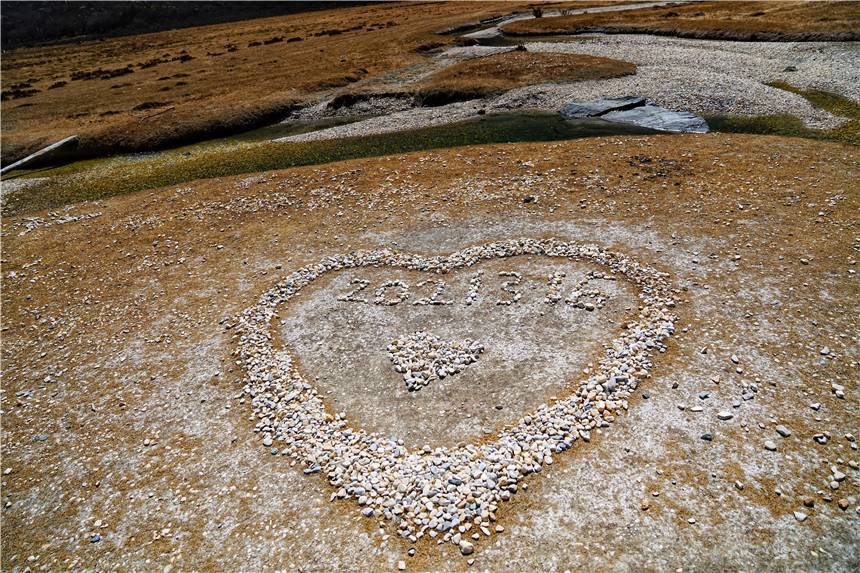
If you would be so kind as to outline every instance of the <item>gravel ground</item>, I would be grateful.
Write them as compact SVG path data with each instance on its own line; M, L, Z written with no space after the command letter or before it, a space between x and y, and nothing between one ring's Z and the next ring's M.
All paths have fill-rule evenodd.
M858 147L794 138L716 134L621 137L435 150L204 180L79 205L66 214L84 219L19 234L27 219L3 217L3 362L0 568L4 571L228 571L351 572L430 571L458 573L491 571L726 572L860 572L860 458L857 441L860 352L857 261ZM400 538L392 521L366 516L354 502L338 499L326 476L264 445L235 360L240 338L234 318L298 269L347 251L390 249L433 257L513 237L556 238L613 250L666 273L678 290L677 330L618 420L583 439L519 485L485 533L473 522L465 533L474 553L464 557L454 544ZM576 383L630 316L637 318L636 290L610 295L605 308L582 312L563 303L539 316L552 271L566 270L565 298L591 264L511 257L444 273L450 305L382 305L339 302L354 277L371 281L357 296L372 299L382 281L407 277L415 300L436 291L417 285L421 273L380 266L330 272L285 304L269 329L332 409L369 431L389 426L411 448L410 432L451 432L449 420L498 432L535 408L517 398L542 402L568 380ZM487 351L468 370L409 394L385 354L391 338L425 328L446 340L480 339ZM495 305L504 294L502 271L521 272L523 297L516 305ZM463 303L476 271L486 270L474 305ZM503 360L504 352L520 348L547 362ZM548 373L541 387L519 373L530 367ZM466 417L483 403L487 420ZM472 435L439 440L452 448ZM346 366L376 363L380 373Z
M585 54L614 58L634 62L638 67L636 75L614 79L563 84L541 84L515 89L494 98L421 109L392 108L389 114L355 123L283 139L283 141L303 141L375 134L442 124L467 119L483 108L489 113L523 109L556 110L567 101L630 95L644 96L667 108L705 114L719 113L752 116L786 113L797 116L812 128L832 128L842 123L843 119L813 107L801 96L767 86L765 82L783 80L801 87L815 87L860 100L857 88L860 83L860 45L852 43L739 42L664 38L647 35L614 35L583 38L577 41L525 44L530 51ZM438 58L454 61L498 52L499 48L475 46L454 48L446 51ZM798 71L783 71L791 65ZM351 113L350 109L342 109L339 113Z

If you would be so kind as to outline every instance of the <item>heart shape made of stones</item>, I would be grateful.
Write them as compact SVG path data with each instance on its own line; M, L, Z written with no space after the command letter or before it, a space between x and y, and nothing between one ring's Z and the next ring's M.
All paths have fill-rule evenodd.
M469 365L477 361L484 349L483 345L476 341L470 340L455 342L444 340L433 334L423 331L417 331L407 336L396 338L387 348L388 354L397 372L402 374L408 391L418 391L433 380L460 373Z
M366 517L381 516L395 523L400 534L414 541L426 535L457 544L464 555L473 552L473 544L462 535L474 525L488 537L500 503L509 500L523 478L538 471L578 440L589 441L591 429L607 426L627 405L627 399L652 367L651 353L665 350L664 340L674 332L674 291L667 275L621 254L595 246L553 239L522 238L490 243L439 256L400 253L385 249L331 256L293 272L263 294L254 305L243 312L237 322L239 360L245 370L244 391L250 398L264 445L272 446L276 441L284 453L305 464L305 474L322 472L335 490L330 499L356 499ZM640 288L638 313L614 340L607 344L598 365L571 393L541 406L503 429L492 441L411 451L399 440L351 427L343 413L330 413L320 392L302 376L288 350L274 347L270 327L279 307L323 274L349 268L381 266L440 273L494 259L523 255L536 255L595 263Z

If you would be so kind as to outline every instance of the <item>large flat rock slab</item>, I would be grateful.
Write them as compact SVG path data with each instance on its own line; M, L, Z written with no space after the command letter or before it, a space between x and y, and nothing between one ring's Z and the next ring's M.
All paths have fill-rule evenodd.
M612 98L602 98L591 101L570 102L561 107L560 114L569 119L578 119L598 117L605 120L633 125L659 131L678 133L707 133L709 128L705 119L693 113L685 111L674 111L654 104L643 97L635 96L627 96Z
M560 109L560 113L567 118L573 119L602 116L610 111L623 110L645 105L646 99L642 97L634 96L629 97L603 98L597 100L584 102L573 102L566 104Z
M705 119L690 112L670 110L651 104L620 111L613 111L601 116L606 120L631 124L661 131L680 133L707 133L710 129Z

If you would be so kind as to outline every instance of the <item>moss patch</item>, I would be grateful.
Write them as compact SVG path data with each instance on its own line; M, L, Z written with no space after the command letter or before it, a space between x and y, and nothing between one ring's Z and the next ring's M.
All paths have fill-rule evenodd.
M705 116L712 131L740 133L767 134L800 137L860 145L860 104L843 96L822 90L799 88L782 81L775 81L767 85L801 95L815 107L846 118L848 121L833 129L826 130L809 128L797 117L785 114L755 117L716 115Z

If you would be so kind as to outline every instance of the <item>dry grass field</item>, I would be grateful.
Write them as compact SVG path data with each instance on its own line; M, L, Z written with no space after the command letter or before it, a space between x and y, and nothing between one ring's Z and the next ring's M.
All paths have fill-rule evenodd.
M294 106L334 89L349 86L424 60L423 51L456 42L457 35L440 35L435 32L485 18L529 9L526 3L489 2L413 3L388 3L315 12L110 39L13 50L3 55L2 159L6 163L72 134L81 136L77 154L89 157L126 151L166 147L245 130L282 119ZM611 4L597 1L576 5L585 6Z
M484 146L384 157L195 182L77 205L57 217L3 218L3 569L233 570L388 571L403 559L410 570L741 570L850 571L860 564L857 541L858 457L846 435L857 431L857 341L858 157L856 147L793 138L713 135L617 137L551 143ZM591 242L626 253L666 271L680 291L678 333L620 419L533 476L496 517L504 532L477 543L474 568L450 546L423 540L413 545L361 515L353 502L328 500L334 491L320 475L307 475L260 444L234 361L233 318L282 277L301 266L349 250L385 247L434 254L519 235ZM374 392L393 394L404 382L391 370L385 378L343 382L370 388L343 405L352 420L365 400L372 409ZM433 403L413 402L381 423L423 431L415 422L440 416ZM314 327L299 328L310 347L336 316L324 315ZM521 406L500 396L496 400L498 424L518 414ZM456 382L468 394L483 394L466 371ZM831 490L831 467L848 476ZM782 439L773 429L779 423L793 433ZM361 348L357 352L375 356L385 349ZM720 410L732 411L734 420L718 420ZM824 431L831 437L824 445L812 440ZM834 394L833 384L844 386L844 400Z
M572 34L593 32L614 33L642 33L706 39L777 41L803 41L860 40L860 6L857 2L823 1L751 1L747 2L698 2L685 5L648 8L632 11L565 16L512 22L502 27L507 34L518 35Z
M578 3L474 2L383 3L124 37L17 49L3 54L2 162L76 133L83 161L4 174L1 202L0 311L0 570L18 573L40 571L569 572L860 571L860 287L857 270L860 253L860 103L852 92L857 43L751 44L648 37L542 38L526 47L470 44L462 34L479 27L501 43L496 16L618 4L599 1ZM596 30L752 41L857 38L859 2L693 2L689 4L514 21L507 34L570 34ZM707 118L711 133L668 133L596 118L565 119L560 105L622 94ZM232 138L208 139L272 123L302 105L292 122ZM413 355L407 343L427 332L445 344ZM409 384L433 360L433 376L424 388ZM543 252L510 249L538 243Z

